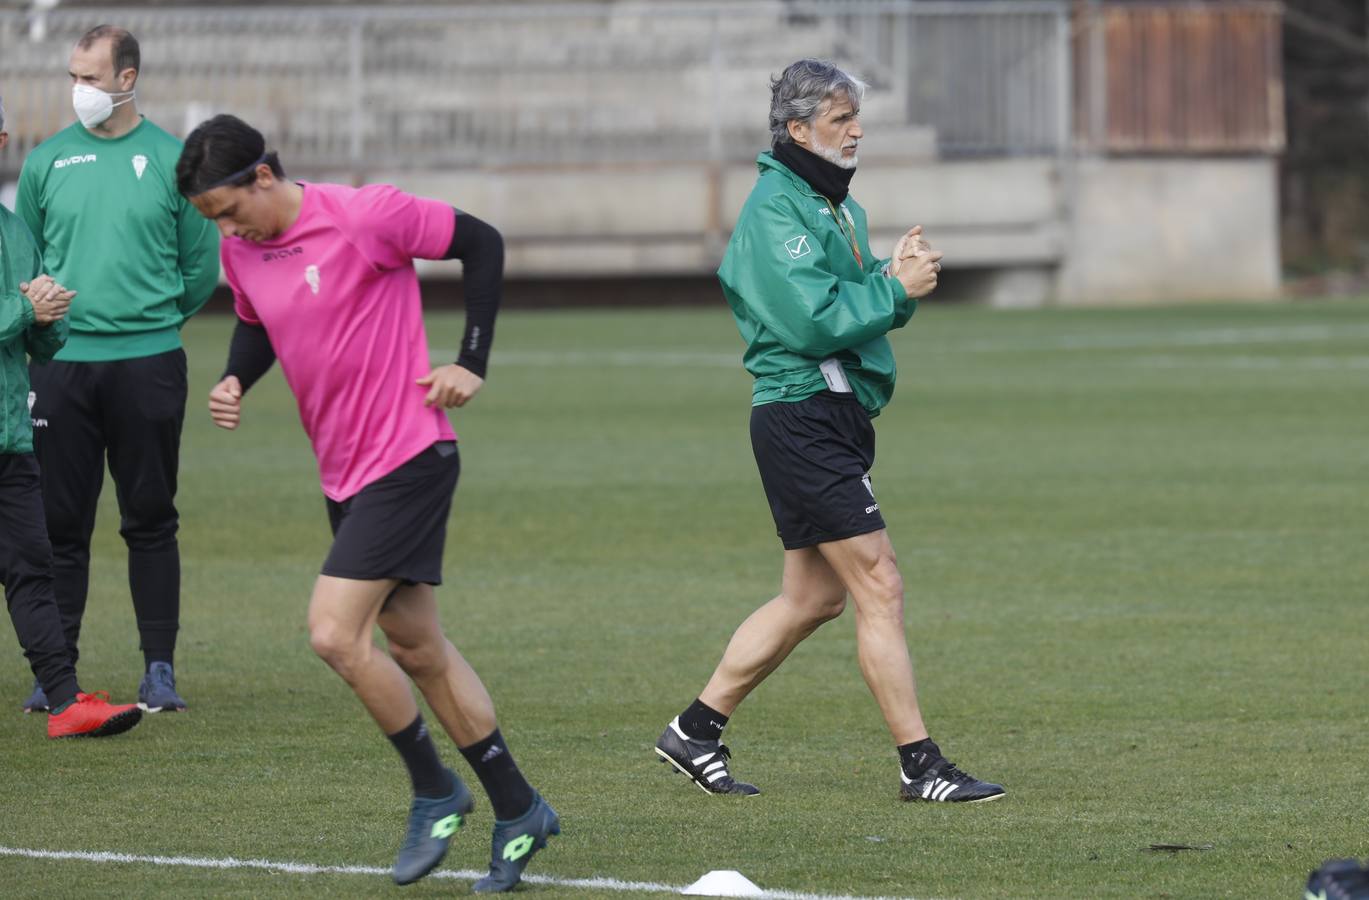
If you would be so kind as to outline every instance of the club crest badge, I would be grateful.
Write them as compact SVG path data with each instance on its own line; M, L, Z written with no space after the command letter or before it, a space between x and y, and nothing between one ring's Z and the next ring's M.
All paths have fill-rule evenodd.
M133 156L131 161L136 175L140 181L148 164L148 158L140 153Z

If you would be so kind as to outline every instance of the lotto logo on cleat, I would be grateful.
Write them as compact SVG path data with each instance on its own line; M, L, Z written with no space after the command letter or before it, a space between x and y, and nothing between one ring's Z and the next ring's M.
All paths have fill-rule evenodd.
M531 834L525 833L506 844L502 854L503 859L510 862L516 861L526 855L533 849L534 839Z
M462 824L462 817L458 814L453 814L439 820L432 826L431 835L434 838L444 839L452 836L458 831Z

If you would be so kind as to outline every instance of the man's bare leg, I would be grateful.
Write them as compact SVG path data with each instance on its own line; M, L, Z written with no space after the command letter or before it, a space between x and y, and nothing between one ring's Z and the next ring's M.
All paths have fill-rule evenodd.
M902 745L922 740L928 737L919 706L905 629L903 584L892 545L885 529L818 546L819 551L850 593L855 605L858 660L864 677L880 708L896 744Z
M394 592L378 619L396 662L415 682L440 722L472 767L490 799L497 819L507 821L523 816L533 805L537 796L517 766L498 728L494 705L480 677L442 632L433 587L425 584L403 586Z
M434 593L431 584L399 586L379 615L378 623L386 636L390 652L398 666L413 680L447 733L459 747L466 747L490 735L497 727L494 705L481 679L441 630Z
M839 615L845 606L846 590L819 552L812 548L786 551L781 593L750 615L734 633L720 661L699 699L668 725L656 745L656 752L709 794L755 795L756 787L733 780L726 767L727 756L719 742L723 726L742 700L785 660L793 648L825 622Z
M315 585L308 612L308 623L311 645L316 653L348 683L386 735L399 732L415 720L418 710L407 678L395 661L375 646L371 635L382 605L398 582L392 579L362 581L320 575Z
M905 800L986 802L1005 796L1003 787L976 779L947 761L934 741L930 740L920 711L904 623L903 583L887 530L880 531L819 545L820 551L850 591L856 607L858 658L865 680L880 707L899 752L901 774L900 797Z
M729 717L746 696L783 662L796 646L824 623L840 615L846 604L846 587L817 549L812 547L785 551L781 593L751 614L734 633L718 665L699 698L703 703Z

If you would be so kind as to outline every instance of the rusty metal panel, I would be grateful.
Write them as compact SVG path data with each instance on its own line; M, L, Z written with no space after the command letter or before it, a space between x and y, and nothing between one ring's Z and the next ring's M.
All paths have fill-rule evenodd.
M1275 5L1126 3L1087 8L1076 14L1076 136L1082 144L1105 153L1278 153L1284 145L1280 9Z

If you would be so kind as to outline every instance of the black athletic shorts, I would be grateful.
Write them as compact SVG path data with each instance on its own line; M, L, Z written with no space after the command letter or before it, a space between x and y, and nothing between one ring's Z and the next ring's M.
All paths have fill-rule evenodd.
M434 444L392 472L342 502L326 500L334 541L321 570L323 575L358 580L398 579L406 583L440 584L447 520L460 470L459 453L453 440Z
M869 474L875 458L875 433L869 416L853 394L825 391L798 402L773 402L752 408L750 427L753 451L779 536L786 549L797 549L880 530L886 527L873 494Z

